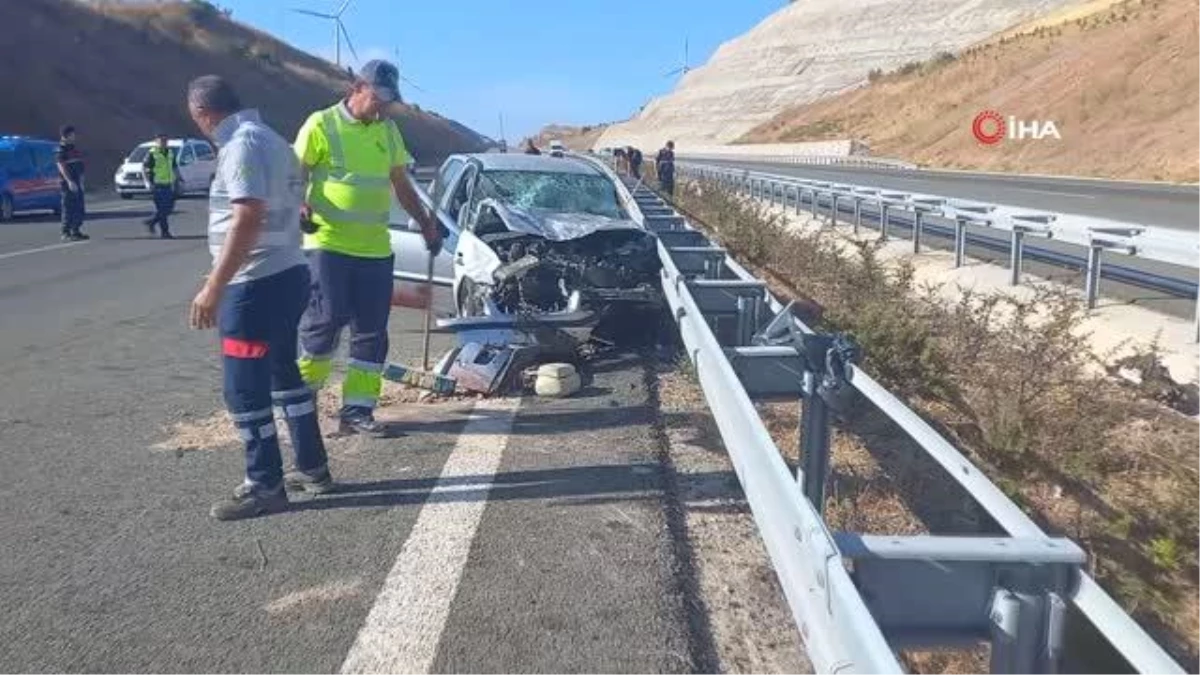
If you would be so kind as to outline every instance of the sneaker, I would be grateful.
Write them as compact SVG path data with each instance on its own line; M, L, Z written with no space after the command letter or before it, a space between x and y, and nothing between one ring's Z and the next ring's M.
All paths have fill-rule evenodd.
M73 235L69 233L63 233L61 236L61 242L72 242L76 241Z
M151 218L143 220L143 224L147 230L149 234L154 234L155 230L155 226L156 222L154 218Z
M243 483L236 488L232 496L216 503L212 507L210 513L216 520L227 521L251 518L287 510L288 503L285 491L282 486L269 490L256 486Z
M168 232L164 232L159 236L163 239L168 239L166 240L174 239L174 237L172 233Z
M388 436L388 427L374 419L373 414L368 411L354 411L356 412L345 413L340 417L339 432L344 433L353 433L378 438L382 438Z
M286 489L294 492L311 494L315 495L326 494L334 491L335 485L327 468L315 474L311 474L298 470L287 472L284 476L284 484Z
M77 231L72 235L74 240L79 241L85 241L90 239L90 236L81 232Z

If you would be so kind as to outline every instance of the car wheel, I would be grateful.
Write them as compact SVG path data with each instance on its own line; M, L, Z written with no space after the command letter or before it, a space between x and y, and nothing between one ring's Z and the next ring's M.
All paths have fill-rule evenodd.
M14 216L14 207L11 196L6 194L4 195L0 195L0 222L7 222L12 220Z

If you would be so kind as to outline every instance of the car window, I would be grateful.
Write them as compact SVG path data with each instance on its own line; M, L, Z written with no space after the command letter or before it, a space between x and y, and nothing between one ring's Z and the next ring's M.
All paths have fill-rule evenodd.
M449 204L446 210L449 216L457 222L461 222L459 218L464 206L470 198L470 192L472 180L476 173L475 167L469 166L462 173L454 189L454 193L449 201Z
M55 171L56 161L55 147L48 145L38 145L35 152L39 172L44 173Z
M445 164L436 176L429 192L432 201L435 205L439 204L447 186L463 163L463 160L452 159Z
M581 213L616 218L625 218L615 187L609 179L600 175L552 172L518 171L487 171L482 174L476 191L478 199L491 197L511 206L528 209L559 213Z
M130 154L127 161L131 163L137 163L144 162L150 148L149 146L137 146Z
M214 159L214 153L210 145L206 143L195 143L193 146L198 159L201 161L208 161Z
M182 155L178 157L178 163L181 165L187 165L192 163L195 159L191 145L182 148Z
M18 146L17 155L17 169L25 171L30 171L34 170L36 166L35 159L32 147L26 145Z

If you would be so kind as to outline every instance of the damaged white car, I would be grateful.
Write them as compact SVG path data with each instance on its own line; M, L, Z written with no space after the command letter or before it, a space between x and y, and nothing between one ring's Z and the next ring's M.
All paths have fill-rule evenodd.
M448 329L518 321L570 329L570 334L579 340L606 322L627 322L628 310L656 310L661 300L657 241L627 210L611 177L584 159L510 154L453 155L443 164L427 192L447 233L444 252L435 261L435 281L452 287L458 318L481 321L439 322ZM392 238L397 278L423 281L428 261L422 240L411 222L394 217Z

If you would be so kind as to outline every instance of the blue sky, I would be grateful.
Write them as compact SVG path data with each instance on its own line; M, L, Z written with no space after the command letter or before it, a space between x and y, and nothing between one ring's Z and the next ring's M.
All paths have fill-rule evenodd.
M586 124L626 118L653 97L668 92L675 82L663 74L682 65L684 37L689 38L691 66L702 64L722 42L741 34L787 3L782 0L354 0L342 17L360 58L385 57L393 60L398 49L401 72L427 91L404 90L406 99L437 111L492 137L499 137L501 112L510 143L548 123ZM292 6L330 13L340 0L217 0L216 4L233 9L234 18L267 31L300 48L333 59L333 34L328 22L289 11ZM350 58L343 45L343 64Z

